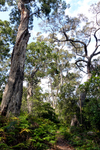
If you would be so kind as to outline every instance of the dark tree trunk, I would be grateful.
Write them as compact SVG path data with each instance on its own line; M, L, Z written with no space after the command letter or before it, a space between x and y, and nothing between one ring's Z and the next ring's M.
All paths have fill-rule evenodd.
M18 8L21 13L21 21L19 26L17 35L16 40L16 42L13 51L11 61L11 67L8 82L5 88L1 105L0 110L1 114L4 115L8 116L11 114L9 113L16 115L16 116L20 114L20 109L21 105L22 97L23 86L24 72L25 56L27 43L30 35L28 31L29 15L28 11L25 7L23 3L19 1L18 4Z

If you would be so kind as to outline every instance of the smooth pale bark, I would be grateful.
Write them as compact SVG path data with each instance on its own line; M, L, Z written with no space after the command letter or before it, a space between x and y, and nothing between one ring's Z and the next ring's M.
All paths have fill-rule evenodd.
M9 116L11 114L17 115L16 116L20 114L20 109L21 105L22 97L23 86L24 72L25 56L27 43L29 39L30 33L29 35L28 29L29 17L29 13L27 9L26 9L24 5L20 0L18 3L18 8L21 13L21 19L17 34L15 46L14 45L11 61L11 67L8 82L5 88L5 90L3 96L2 102L0 107L0 111L1 115Z
M71 126L79 126L79 122L76 116L77 115L74 115L71 121Z
M27 93L27 101L28 113L31 113L32 111L32 107L34 107L34 103L33 103L32 99L29 99L33 97L33 80L36 73L39 69L39 67L36 67L36 65L31 74L31 81L29 83Z
M32 112L32 108L33 104L32 99L29 99L33 97L33 84L29 83L29 84L27 92L27 101L28 113L31 113Z

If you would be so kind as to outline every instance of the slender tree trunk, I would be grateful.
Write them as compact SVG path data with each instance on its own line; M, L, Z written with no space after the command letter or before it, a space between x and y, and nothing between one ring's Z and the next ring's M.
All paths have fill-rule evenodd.
M27 92L27 102L28 112L31 113L32 112L32 108L34 104L33 103L32 99L30 99L33 95L33 79L36 73L39 69L39 67L36 67L36 65L31 74L31 82L29 84Z
M31 98L30 100L30 96L32 99L33 93L33 84L31 83L30 82L28 87L27 94L27 101L28 113L31 113L32 111L32 109L33 103Z
M8 116L11 114L9 113L16 115L16 116L20 114L20 109L21 105L22 97L23 86L24 72L25 56L27 43L29 39L30 33L29 35L28 29L29 17L29 13L27 9L26 9L24 5L20 0L18 3L18 8L21 13L21 21L19 26L17 35L16 40L16 42L13 51L11 61L11 67L8 82L5 88L1 105L0 110L1 114L4 115Z
M76 116L77 115L74 115L71 121L71 126L79 126L79 122Z
M80 103L81 107L80 105L81 109L84 105L85 100L87 93L88 92L84 89L85 90L81 92L80 97L81 105ZM88 81L91 77L91 66L90 68L91 64L89 60L87 66L87 72L88 74L87 79L87 83Z
M52 83L52 79L50 78L49 77L50 83L51 92L52 102L52 106L55 110L55 101L54 96Z

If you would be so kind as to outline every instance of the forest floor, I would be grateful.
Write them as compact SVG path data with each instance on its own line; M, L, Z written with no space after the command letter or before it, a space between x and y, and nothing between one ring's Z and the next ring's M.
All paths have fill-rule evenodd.
M57 136L57 141L55 146L53 146L55 147L47 150L76 150L68 143L67 139L66 141L62 135L61 134L58 138Z
M16 150L20 149L25 150L25 149L30 150L35 150L39 149L44 150L44 149L53 150L95 150L100 150L100 131L95 131L87 130L82 127L78 127L70 128L62 124L58 126L56 125L48 119L40 118L35 117L31 115L23 115L18 118L17 117L13 117L9 118L0 116L0 150Z
M63 139L63 137L58 137L56 145L54 150L75 150L68 142L67 140Z

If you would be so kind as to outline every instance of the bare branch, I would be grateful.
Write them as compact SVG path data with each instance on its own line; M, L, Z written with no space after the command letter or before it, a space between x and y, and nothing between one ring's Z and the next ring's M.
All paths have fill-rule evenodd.
M91 37L90 36L87 46L88 48L88 44L89 45L91 41Z
M78 60L75 62L75 64L82 61L86 63L87 63L89 62L83 59L81 60L82 59Z
M96 23L99 27L100 25L97 20L97 15L100 14L100 13L99 11L96 15Z
M70 43L77 49L73 43L79 43L83 45L84 47L85 55L86 57L88 52L87 51L87 46L84 42L79 40L75 40L69 39L65 31L64 30L63 28L63 34L65 35L66 39L66 41L72 42Z
M33 14L34 15L38 14L38 15L40 18L39 14L41 10L41 9L38 8L38 10L35 10L37 11L29 15L30 18Z
M96 41L96 48L98 44L98 39L96 35L96 34L100 29L99 27L94 33L94 37Z
M33 0L20 0L22 3L27 4L31 2L31 1L35 1Z
M76 50L77 57L78 56L83 56L79 54L78 55L77 49L80 47L76 47L74 43L72 42L70 42L72 45Z
M35 67L32 71L31 76L32 79L36 73L39 69L39 66L38 68L36 64Z
M96 53L93 55L95 56L97 55L100 54L100 51Z
M77 60L75 63L79 69L79 70L87 74L87 72L83 71L81 68L82 66L78 65L78 62L81 62L82 61L85 62L87 64L88 62L86 60ZM83 67L84 67L84 66Z
M87 45L83 42L79 40L75 40L69 39L67 40L74 43L79 43L83 45L84 46L85 56L87 56Z
M100 51L96 53L96 52L100 46L99 44L95 49L94 52L90 55L90 59L92 59L92 57L97 55L100 54Z

